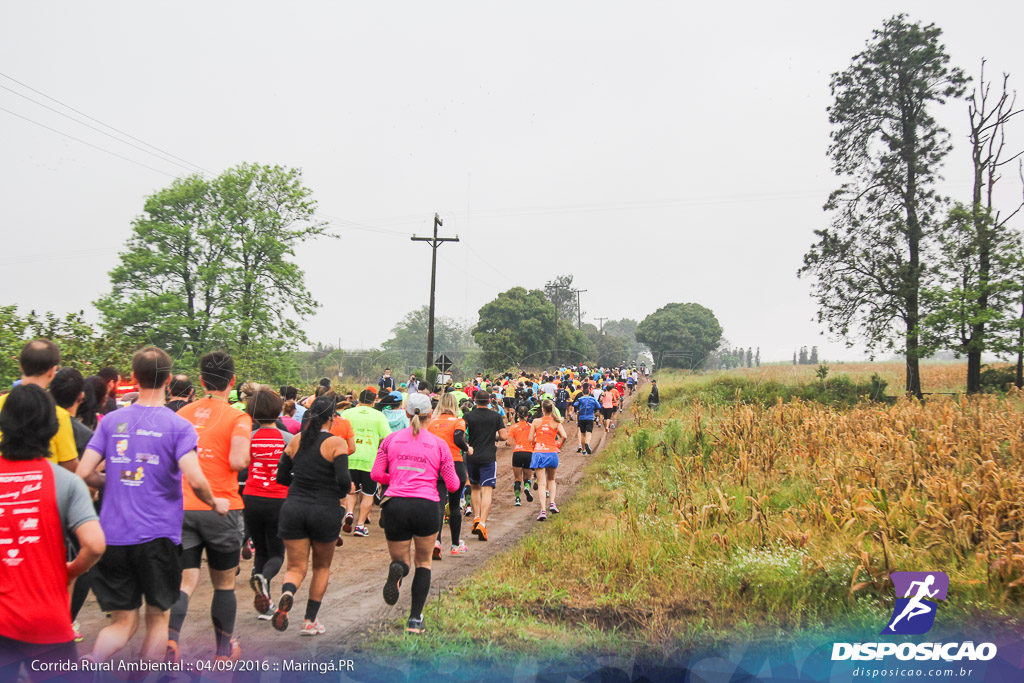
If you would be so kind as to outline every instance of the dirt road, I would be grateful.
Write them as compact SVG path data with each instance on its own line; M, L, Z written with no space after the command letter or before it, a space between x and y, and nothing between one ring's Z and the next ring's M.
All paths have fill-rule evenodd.
M332 568L330 583L319 614L319 620L326 628L326 634L314 637L301 637L298 630L307 597L308 577L297 595L289 629L282 633L273 629L269 622L257 620L248 583L252 562L243 560L237 583L238 613L235 634L241 645L244 659L287 656L292 659L316 659L318 652L333 653L350 649L370 631L382 624L403 624L409 608L409 592L406 586L397 605L388 607L383 601L381 591L389 562L383 530L378 524L379 507L371 513L370 536L363 539L345 535L343 547L337 549ZM449 537L447 527L443 537L445 552L442 561L433 561L431 598L481 567L494 555L512 547L521 536L537 526L537 502L514 507L511 448L502 445L498 452L498 482L488 523L489 541L485 542L468 533L472 522L464 518L463 535L470 552L456 557L448 555ZM204 564L204 575L190 602L189 613L182 632L182 657L190 659L207 660L213 657L214 640L209 611L213 591ZM576 453L579 433L575 423L566 423L569 438L561 449L557 498L560 505L567 500L582 476L584 465L593 457ZM96 635L107 621L91 594L78 617L85 642L78 645L81 653L89 652ZM137 633L123 658L136 659L141 643L141 635ZM596 428L591 445L596 452L604 446L604 431ZM272 593L276 600L284 570L272 581Z

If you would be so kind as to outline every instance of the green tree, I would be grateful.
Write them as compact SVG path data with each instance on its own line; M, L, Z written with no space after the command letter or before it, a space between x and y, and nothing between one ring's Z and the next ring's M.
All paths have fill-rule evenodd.
M648 316L637 326L636 339L650 348L658 367L698 368L704 364L709 354L717 348L722 338L722 329L713 311L695 303L669 303Z
M515 287L499 295L480 309L478 322L473 330L473 337L483 351L482 362L488 369L504 369L518 366L535 367L547 366L554 343L555 307L542 290ZM591 357L594 350L588 339L566 320L559 320L559 360L575 362Z
M470 326L465 322L452 317L442 316L435 316L435 355L446 354L455 362L459 370L475 370L474 361L479 359L479 350L474 340ZM429 312L429 306L425 306L410 312L391 329L392 337L382 344L382 350L399 353L404 363L410 367L417 367L422 361L425 353Z
M1001 211L995 206L994 191L1003 167L1017 160L1021 152L1004 156L1007 124L1022 111L1014 108L1015 96L1008 89L1008 75L1004 73L1001 93L992 101L991 83L985 80L985 63L982 59L979 81L968 103L973 173L972 200L970 206L955 205L940 234L940 281L926 293L931 312L926 319L926 331L931 345L938 349L948 349L967 357L967 393L981 392L982 353L1002 354L1016 349L1016 305L1022 285L1019 256L1020 237L1008 224L1024 207L1020 202L1010 211Z
M857 328L869 349L892 348L906 355L906 388L920 398L919 359L926 353L920 342L922 315L920 296L928 275L923 257L934 244L934 215L940 202L934 189L941 162L950 149L948 134L935 120L929 108L963 94L967 79L959 69L947 67L949 58L939 40L941 29L907 22L902 14L888 19L847 70L832 75L831 88L835 101L828 111L833 128L829 150L835 173L848 179L830 197L825 209L835 214L831 228L815 231L818 240L806 255L799 274L815 277L814 294L819 306L818 319L852 345L851 328Z
M102 334L84 320L84 311L72 312L61 317L51 312L38 313L32 310L26 317L19 316L15 306L0 307L0 386L7 387L21 375L18 359L21 349L25 342L35 338L46 338L54 342L61 348L61 366L76 368L87 376L94 374L103 366L113 366L123 372L127 371L127 363L136 347L130 340Z
M243 362L250 379L275 379L280 373L297 371L286 351L305 338L298 321L312 313L316 305L303 284L304 273L291 259L298 244L325 235L325 225L314 220L315 203L302 183L300 170L243 163L210 181L196 175L180 179L146 199L143 215L137 218L118 265L110 272L112 291L95 303L103 316L103 327L111 334L131 340L136 345L152 343L165 348L186 365L213 348L225 348Z
M545 284L544 291L547 298L555 305L560 319L568 321L571 325L575 326L581 314L579 310L577 296L573 289L573 275L569 274L556 277Z
M598 365L616 365L629 357L630 341L625 336L609 332L609 325L605 325L603 330L599 330L595 325L586 322L580 330L594 347L594 355L586 360Z
M981 353L986 352L1002 355L1016 351L1018 330L1015 308L1021 297L1021 275L1024 265L1020 259L1020 236L1002 226L997 226L987 209L980 214L958 203L951 211L940 238L939 277L935 284L923 293L930 309L925 319L924 341L934 349L951 349L957 357L968 356L967 391L974 394L981 391Z
M631 319L621 319L619 320L609 320L604 322L603 329L606 333L622 337L627 341L628 346L625 358L632 360L637 360L641 355L649 352L646 346L636 340L636 330L638 326L638 322Z
M20 377L19 357L21 349L25 342L25 332L28 326L28 320L18 315L17 306L13 305L0 307L0 392L10 387L12 382Z

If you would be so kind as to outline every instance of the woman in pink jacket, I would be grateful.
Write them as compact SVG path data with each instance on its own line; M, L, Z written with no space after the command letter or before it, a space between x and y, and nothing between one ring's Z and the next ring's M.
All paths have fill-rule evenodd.
M391 561L383 591L384 601L391 606L398 601L400 584L410 570L410 545L414 547L415 572L412 584L412 603L406 631L417 635L424 632L422 612L430 587L432 553L439 523L439 506L438 479L442 477L449 492L458 491L460 483L449 448L444 442L424 428L431 418L432 408L430 398L421 393L408 395L405 408L411 426L392 433L381 442L371 473L373 480L388 487L382 503L382 518Z

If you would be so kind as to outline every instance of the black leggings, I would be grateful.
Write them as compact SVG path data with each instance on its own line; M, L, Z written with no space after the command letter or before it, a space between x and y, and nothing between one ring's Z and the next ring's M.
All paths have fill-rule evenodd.
M244 519L247 532L253 543L254 549L253 574L262 574L268 581L277 574L284 560L284 542L278 535L278 526L280 511L286 499L247 495L244 498Z
M458 545L460 540L462 521L462 515L460 504L462 490L467 481L467 470L464 462L455 461L454 466L460 482L458 489L454 492L449 492L443 480L439 480L438 489L440 498L439 507L440 513L438 527L438 541L440 541L444 525L444 510L446 501L449 507L449 526L451 533L452 545Z

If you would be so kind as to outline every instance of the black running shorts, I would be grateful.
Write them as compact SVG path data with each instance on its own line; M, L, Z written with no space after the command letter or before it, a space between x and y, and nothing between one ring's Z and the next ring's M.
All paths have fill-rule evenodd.
M323 543L336 541L340 535L342 520L342 509L339 504L327 505L319 504L288 498L282 506L279 519L278 532L279 537L284 540L297 540L308 539L314 542Z
M578 425L580 433L592 433L594 428L594 420L592 419L588 420L580 419L578 421Z
M159 538L140 544L120 546L109 545L95 568L92 589L103 611L131 611L141 607L143 595L147 604L168 611L178 598L181 584L182 568L180 560L181 548L168 538Z
M378 482L374 481L371 476L369 471L349 469L351 479L356 488L356 491L360 491L365 494L372 496L376 494L379 486Z
M615 410L614 408L601 408L601 413L604 419L609 420L611 419L613 414Z
M421 498L392 497L383 506L383 514L386 540L390 542L410 541L414 536L423 537L435 537L438 532L438 503Z
M512 467L517 468L530 468L533 453L529 451L517 451L513 453L512 460Z

